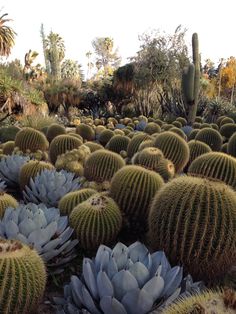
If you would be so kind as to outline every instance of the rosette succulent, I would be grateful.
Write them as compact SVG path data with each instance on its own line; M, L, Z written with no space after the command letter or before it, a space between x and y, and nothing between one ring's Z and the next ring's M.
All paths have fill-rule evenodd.
M17 208L9 207L6 209L3 217L0 221L0 238L11 239L15 239L32 246L36 249L39 254L47 264L48 267L55 271L55 269L60 270L60 267L72 260L76 255L75 250L74 249L78 242L77 240L72 240L71 237L73 233L73 229L68 226L68 216L60 216L60 212L58 208L48 208L43 204L35 205L37 204L29 203L26 205L21 204Z
M139 242L135 242L128 247L121 243L118 243L113 250L106 246L101 245L98 250L95 259L84 258L83 263L83 273L81 277L76 276L72 276L69 284L64 287L64 298L54 298L59 313L64 314L64 313L119 314L142 314L150 312L157 304L162 307L166 304L176 299L179 295L183 295L187 292L194 292L200 290L201 283L192 283L191 276L184 278L182 268L178 266L171 267L164 253L160 251L150 254L147 248Z
M55 170L44 170L33 179L31 178L28 186L26 186L23 192L23 197L26 202L32 202L36 204L43 203L47 206L57 206L59 201L64 195L72 191L78 190L80 187L80 183L79 178L74 178L75 174L62 170L58 172Z
M21 167L30 160L30 158L25 156L14 155L10 155L5 157L1 158L0 163L0 177L6 182L7 186L12 187L17 187L19 184L19 175Z

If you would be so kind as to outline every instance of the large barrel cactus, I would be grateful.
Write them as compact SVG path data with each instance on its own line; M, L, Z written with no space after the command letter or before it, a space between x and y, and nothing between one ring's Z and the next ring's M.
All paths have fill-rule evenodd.
M172 263L177 263L183 265L192 274L195 279L200 279L209 283L214 282L222 278L229 269L235 264L236 256L236 196L234 191L223 183L213 182L206 179L191 177L179 177L166 184L154 197L151 208L149 218L149 238L153 249L163 249Z
M203 286L200 282L193 283L190 275L184 278L182 268L178 266L171 267L163 251L155 252L151 254L145 246L139 242L135 242L128 247L119 242L113 249L103 245L100 246L94 259L84 258L83 263L82 276L73 275L69 284L64 287L64 298L55 297L53 301L57 304L58 312L68 314L72 313L105 314L144 314L149 313L155 307L163 308L168 303L175 300L179 296L183 296L189 293L199 292Z
M200 156L193 161L189 168L188 173L193 176L205 177L210 179L222 181L229 185L236 190L236 159L233 157L221 152L210 152Z
M177 173L181 172L187 163L189 159L189 148L185 140L178 135L172 132L168 131L164 132L157 136L154 142L154 146L160 149L163 153L165 157L166 158L172 161L175 167L175 169L176 173Z
M72 191L74 191L80 188L80 182L79 178L74 178L75 174L62 170L58 172L55 170L44 170L33 179L30 179L30 184L24 188L23 195L25 202L31 202L36 204L43 203L47 206L57 206L60 199L66 194Z
M39 150L44 151L48 149L49 144L45 135L41 132L35 129L28 127L26 127L18 132L16 135L15 140L15 147L17 147L24 153L25 153L29 150L32 154L33 153Z
M32 203L28 203L27 205L20 205L16 208L10 207L7 208L3 217L0 221L0 237L7 239L15 239L32 246L36 249L38 253L43 259L47 265L49 271L52 272L61 270L63 266L72 260L77 255L74 249L78 242L76 239L72 241L71 237L73 233L73 229L68 226L68 216L60 216L60 212L58 208L48 208L43 204L36 205Z
M89 156L85 163L84 168L84 176L87 180L99 182L110 181L115 173L121 168L125 165L125 163L121 156L116 153L112 152L108 150L103 149L94 152Z
M91 196L97 192L96 190L89 188L85 188L77 191L71 192L62 197L58 204L58 208L60 209L61 214L70 215L71 211L78 205L86 200Z
M153 171L148 170L143 168L143 167L131 165L132 166L126 166L119 170L114 176L111 182L110 193L111 197L115 200L124 214L127 220L127 226L130 232L135 234L137 233L141 235L143 233L147 230L147 219L149 211L149 207L152 200L155 194L162 186L164 182L161 176Z
M73 209L70 215L70 224L75 230L76 235L79 241L80 246L86 249L97 249L100 244L108 244L115 240L121 228L122 222L122 217L121 212L118 206L113 199L107 196L103 193L98 193L93 195L85 201L80 204Z
M197 134L195 138L197 140L205 143L210 146L210 148L214 151L220 151L223 141L221 134L216 130L211 128L206 127L208 128L201 129Z
M21 314L36 313L38 304L43 296L46 284L46 270L42 259L38 255L36 251L18 241L10 240L0 239L0 312L3 314Z
M29 161L29 157L27 156L11 155L13 156L8 156L1 158L0 163L0 178L2 178L6 183L8 187L18 187L19 183L19 178L20 170L24 164L25 164Z
M51 143L50 142L49 153L50 159L53 164L55 164L56 161L58 156L74 149L77 149L81 144L82 146L82 141L72 136L66 134L64 135L59 135L53 139Z

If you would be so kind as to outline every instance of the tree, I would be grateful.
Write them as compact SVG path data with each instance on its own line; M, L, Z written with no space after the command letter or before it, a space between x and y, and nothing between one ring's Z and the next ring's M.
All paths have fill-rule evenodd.
M78 81L82 81L83 77L82 71L81 69L81 65L78 64L78 62L70 59L65 59L67 60L64 60L61 66L61 78L64 79L69 79Z
M113 73L114 69L115 69L119 66L121 59L118 54L118 49L114 49L114 42L112 38L108 37L97 37L92 41L92 45L97 56L96 59L96 63L95 63L98 70L103 71L104 77L106 77L111 74Z
M90 51L89 50L86 54L87 60L88 58L87 69L87 74L86 78L89 79L91 75L91 71L94 66L93 62L91 62L91 60L92 52Z
M227 61L225 65L222 69L222 74L221 72L222 78L222 84L225 89L231 90L230 97L230 103L232 104L234 99L234 95L236 80L236 58L231 56Z
M9 14L5 13L7 14L3 14L0 18L0 56L9 56L10 53L13 46L14 46L15 40L15 36L16 34L12 28L4 24L12 20L4 18Z
M61 63L64 58L65 54L65 47L64 42L62 38L60 35L51 31L50 33L45 40L46 54L48 61L49 59L50 67L50 73L53 79L57 81L61 79Z
M45 63L46 70L47 74L50 74L50 65L49 61L47 57L47 47L45 35L44 31L44 27L42 23L41 26L40 33L41 37L43 46L43 51Z

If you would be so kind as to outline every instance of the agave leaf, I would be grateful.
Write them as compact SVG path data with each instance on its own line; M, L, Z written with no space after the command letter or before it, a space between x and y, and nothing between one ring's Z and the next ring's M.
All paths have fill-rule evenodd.
M98 272L100 270L105 270L107 269L107 265L109 261L110 255L112 251L110 248L104 245L100 245L97 251L95 259L95 263L96 271Z
M2 221L5 223L7 223L7 221L11 220L17 224L18 226L19 218L19 210L17 209L11 208L13 207L9 207L5 209L4 216Z
M150 275L148 270L145 266L145 265L140 262L136 262L136 263L132 265L129 269L130 273L135 277L139 285L139 288L142 288L145 283L149 279Z
M164 290L162 294L166 298L170 296L179 286L181 283L183 275L183 270L181 267L177 266L175 266L169 271L168 272L164 278L165 282L165 285Z
M95 300L98 300L98 292L96 279L95 274L95 268L93 263L90 259L86 258L84 258L83 261L83 272L84 280L92 296Z
M148 254L149 253L147 248L141 243L137 241L129 246L129 256L134 263L138 261L142 261L141 262L145 259Z
M30 233L29 237L28 238L29 242L38 246L40 245L41 246L48 242L56 232L56 226L57 226L56 222L52 222L52 223L48 225L45 229L37 229Z
M62 217L60 217L60 212L58 208L52 207L47 207L43 204L42 204L37 205L41 208L42 208L43 211L47 221L49 223L53 221L57 221L58 223L58 229L60 229L60 226L62 222L60 221ZM63 220L63 225L64 223L64 218ZM67 221L68 223L68 220Z
M69 303L67 307L67 313L70 314L80 314L81 313L80 310L77 309L73 304Z
M180 296L181 288L177 288L179 289L176 289L174 293L170 296L169 297L167 300L166 299L162 305L162 307L166 307L170 305L172 303Z
M118 268L114 258L110 258L109 262L107 266L107 273L109 278L112 279L115 274L117 274L118 270Z
M121 300L126 293L131 290L134 289L138 288L138 283L136 279L129 271L125 270L122 270L115 274L112 279L112 283L114 288L115 296L118 300Z
M135 290L128 291L124 296L122 299L121 303L125 306L126 309L129 314L143 314L147 313L151 310L153 305L153 301L152 296L150 296L145 290L133 289Z
M69 245L64 249L64 254L66 254L70 252L79 242L77 239L73 239L75 240L70 241Z
M57 228L57 234L59 234L62 241L62 243L66 242L72 235L74 231L74 229L70 227L68 227L61 233Z
M6 222L5 227L5 232L8 239L15 239L18 233L19 233L19 229L17 225L13 220L10 220Z
M61 239L59 238L55 238L57 239L54 239L48 242L43 248L42 253L46 253L52 251L50 250L54 250L61 242Z
M58 221L58 228L57 233L59 234L63 233L68 225L68 216L61 216L59 220Z
M28 244L28 239L22 234L18 233L15 239L16 239L26 244Z
M37 228L38 228L36 222L34 221L30 218L26 217L23 221L21 221L19 225L19 229L20 233L21 233L25 236L28 237L31 232Z
M146 291L146 293L152 297L154 303L159 297L160 299L161 294L164 289L164 279L160 276L154 276L143 286L142 290Z
M33 219L34 215L34 214L29 208L20 206L19 209L19 210L17 209L19 214L18 215L19 220L18 220L19 222L25 220L23 219L29 218Z
M111 298L114 294L114 290L111 282L107 275L104 271L99 271L98 275L97 276L97 286L100 299L105 296L111 296Z
M123 244L119 242L118 242L114 248L111 255L115 260L119 271L121 269L127 264L128 256L128 247Z
M91 313L96 314L102 314L97 308L91 296L85 286L83 284L82 289L83 304L85 305L85 306Z
M123 305L116 299L110 296L104 296L100 301L100 306L104 314L128 314Z
M70 284L72 297L76 305L80 308L83 303L82 291L82 287L83 285L79 278L78 277L73 275L72 277L71 275L71 282Z

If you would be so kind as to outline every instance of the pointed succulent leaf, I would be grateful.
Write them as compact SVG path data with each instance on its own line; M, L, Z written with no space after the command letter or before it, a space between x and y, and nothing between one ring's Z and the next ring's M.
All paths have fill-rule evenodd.
M59 218L58 223L58 231L57 229L58 234L60 234L65 231L65 230L68 225L68 218L67 216L63 216Z
M123 269L126 264L127 264L128 256L128 247L123 244L119 242L120 243L117 243L112 252L111 256L115 259L118 269L118 270Z
M70 284L71 288L71 292L73 299L75 303L79 307L83 304L82 287L83 285L79 278L78 277L73 275L72 277L71 275L71 282ZM65 291L64 294L65 296Z
M38 227L35 221L34 221L30 218L26 217L25 219L21 221L19 225L19 228L20 234L21 232L24 236L28 237L31 232L37 228L38 228Z
M101 313L97 308L93 300L93 299L89 293L89 292L83 284L82 289L83 304L85 305L85 306L91 313L96 314L101 314Z
M97 251L95 258L95 263L96 271L103 270L107 269L107 265L109 261L110 255L112 250L108 247L104 245L100 245Z
M118 268L114 258L110 258L109 262L107 266L107 273L109 278L112 279L114 275L118 273Z
M162 296L168 297L180 286L183 276L183 270L181 267L177 266L176 266L169 270L164 278L165 282L165 285Z
M146 291L146 293L152 297L154 303L159 297L160 299L161 294L164 289L164 279L160 276L155 276L149 280L143 287L142 290Z
M114 298L109 296L106 296L102 298L100 302L100 306L104 314L128 314L124 307L118 300Z
M149 312L152 308L153 304L153 300L151 296L144 290L134 289L135 290L128 291L123 297L121 302L124 306L129 314L137 314L137 313L141 314L145 314Z
M138 261L142 261L141 262L145 259L148 254L149 253L147 248L141 243L137 241L129 246L129 256L134 263Z
M135 262L129 269L130 273L135 277L139 285L139 288L142 288L145 283L149 279L150 275L148 270L145 266L145 265L140 262Z
M60 234L60 237L62 241L62 243L66 242L72 235L74 231L75 230L70 227L68 227L62 232L64 233L60 233L57 228L57 234Z
M111 296L111 298L114 294L114 290L111 282L107 275L104 271L99 271L98 275L97 276L97 286L100 299L105 296Z
M138 283L134 276L128 271L124 270L121 270L121 271L114 275L112 279L112 283L114 288L114 293L115 297L119 300L121 300L124 295L130 290L138 288Z
M10 220L6 222L5 227L5 232L8 240L9 239L15 239L18 233L19 233L19 229L17 225L13 220Z
M50 241L46 244L45 244L43 248L42 253L49 252L52 250L53 250L61 243L61 239L59 238L55 238L57 239L54 239Z
M84 258L83 261L83 275L85 283L88 288L90 293L95 300L99 299L98 298L98 291L97 287L96 276L95 267L93 263L90 259L86 258Z

